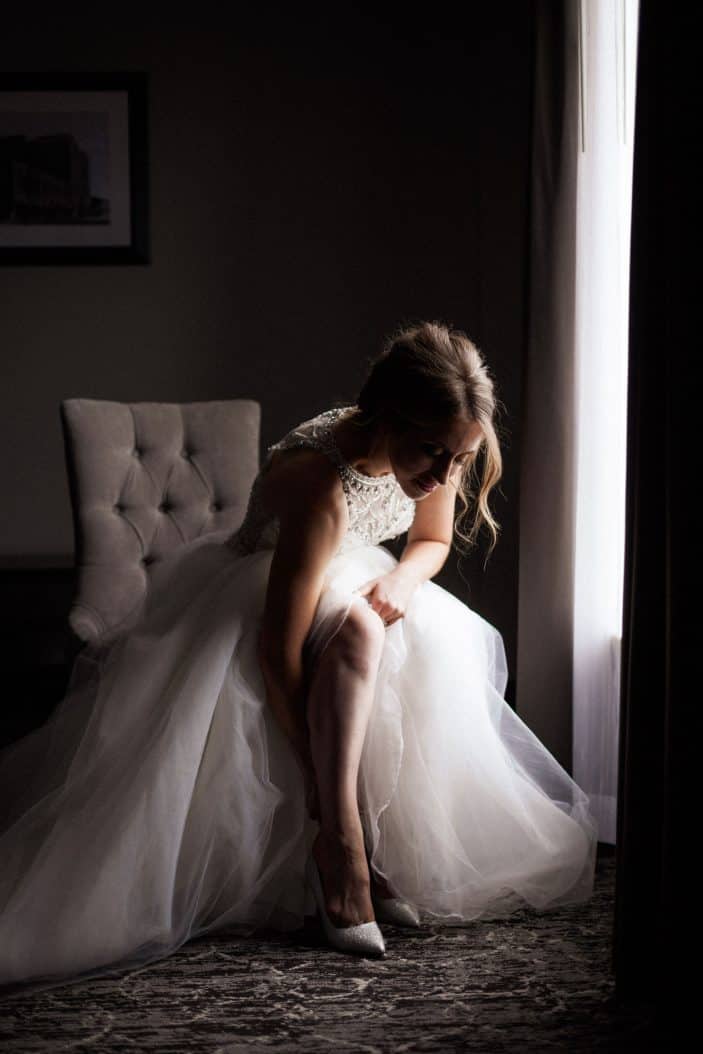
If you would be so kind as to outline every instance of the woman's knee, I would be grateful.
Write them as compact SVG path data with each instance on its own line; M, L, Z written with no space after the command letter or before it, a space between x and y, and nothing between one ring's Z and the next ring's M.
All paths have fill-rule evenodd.
M385 627L382 619L366 602L352 604L343 623L328 645L336 656L363 675L369 674L377 665L382 649L385 636Z

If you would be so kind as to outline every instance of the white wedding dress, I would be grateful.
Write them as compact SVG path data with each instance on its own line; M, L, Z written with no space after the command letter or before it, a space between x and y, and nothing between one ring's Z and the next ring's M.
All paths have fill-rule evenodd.
M158 565L137 622L110 641L79 653L66 696L46 724L0 752L0 984L28 981L49 986L143 964L172 952L188 939L218 928L246 935L258 927L296 930L315 906L304 877L305 861L319 824L307 816L302 775L292 749L267 706L255 649L278 524L265 516L258 497L261 472L253 486L245 522L233 536L204 535ZM400 896L415 904L424 920L456 925L530 906L538 911L588 899L593 887L597 834L587 797L502 697L508 676L502 637L488 622L434 582L425 582L415 591L404 618L388 627L359 771L359 803L372 862ZM380 543L408 530L416 508L392 475L373 479L345 463L329 427L346 409L332 409L295 428L270 451L308 445L324 451L339 467L351 519L342 545L330 563L306 647L313 658L326 646L353 603L366 603L354 590L397 565L395 557Z

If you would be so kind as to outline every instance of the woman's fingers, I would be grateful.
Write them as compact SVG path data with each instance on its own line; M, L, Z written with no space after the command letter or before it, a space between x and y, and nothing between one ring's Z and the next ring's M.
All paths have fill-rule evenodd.
M354 592L366 601L369 605L379 616L387 627L399 619L403 617L403 612L395 608L389 607L386 599L381 599L370 596L375 591L378 579L374 579L355 590Z
M308 796L308 811L311 819L316 820L320 820L320 815L318 794L316 785L310 789Z
M316 820L320 820L319 801L316 776L312 764L304 766L305 801L307 809L311 819Z
M370 580L359 587L354 592L358 593L360 596L365 597L374 590L376 586L379 581L379 578L375 578Z

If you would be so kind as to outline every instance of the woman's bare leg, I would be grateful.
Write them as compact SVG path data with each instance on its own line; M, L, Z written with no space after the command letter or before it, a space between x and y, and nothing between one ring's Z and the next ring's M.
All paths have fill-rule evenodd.
M357 799L357 782L360 759L374 696L376 677L386 631L379 616L369 608L353 605L343 625L323 653L312 675L307 696L307 713L311 751L317 782L320 816L320 829L312 848L321 876L328 914L335 926L350 926L373 920L374 914L370 894L369 872Z

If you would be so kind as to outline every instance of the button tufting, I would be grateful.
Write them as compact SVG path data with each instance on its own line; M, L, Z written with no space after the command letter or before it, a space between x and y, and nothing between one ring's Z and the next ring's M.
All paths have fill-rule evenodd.
M150 555L145 555L147 556L142 557L140 562L144 565L149 565L154 562L154 557Z
M222 505L219 501L215 501L211 503L210 508L211 511L221 511L222 507Z
M158 509L161 513L166 513L172 510L172 505L168 501L164 501L159 504Z
M187 450L185 449L181 451L181 457L185 459L190 459L191 455L191 453Z
M124 507L121 503L117 502L119 503L115 503L113 507L114 511L121 515L124 511Z
M135 447L132 452L132 455L137 458L139 458L142 456L142 452L141 448Z

